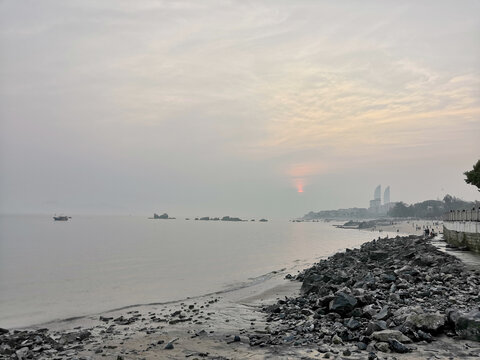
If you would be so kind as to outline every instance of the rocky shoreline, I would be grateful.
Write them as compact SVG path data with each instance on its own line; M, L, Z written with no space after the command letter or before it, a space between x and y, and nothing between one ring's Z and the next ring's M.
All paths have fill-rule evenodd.
M456 257L440 251L425 238L416 236L376 239L364 244L359 249L347 250L320 262L296 276L295 280L302 281L302 291L300 296L285 299L265 308L269 325L267 334L250 336L250 345L271 345L314 346L328 358L339 345L354 345L342 351L345 357L356 351L367 351L369 360L386 353L406 353L416 351L415 343L430 342L442 334L457 339L480 341L480 270L467 269ZM479 350L471 356L480 356Z
M287 275L288 281L278 278L284 287L301 283L301 292L269 290L247 288L234 299L213 295L157 306L151 305L89 317L88 321L72 320L65 328L63 323L29 330L12 330L0 329L0 359L116 359L177 359L181 358L202 359L315 359L322 358L355 359L479 358L480 352L480 270L465 267L456 257L440 251L425 238L417 236L378 239L364 244L358 249L348 249L316 264L295 276Z

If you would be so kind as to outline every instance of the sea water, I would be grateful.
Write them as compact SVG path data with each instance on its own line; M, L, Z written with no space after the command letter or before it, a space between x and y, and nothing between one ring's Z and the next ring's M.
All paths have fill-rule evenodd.
M130 305L172 301L247 285L264 274L284 268L295 271L339 250L356 246L386 233L339 229L326 222L291 222L284 220L271 220L267 222L240 222L169 220L153 220L146 217L126 216L75 216L67 222L56 222L49 216L0 216L0 327L23 327L55 320L96 313Z

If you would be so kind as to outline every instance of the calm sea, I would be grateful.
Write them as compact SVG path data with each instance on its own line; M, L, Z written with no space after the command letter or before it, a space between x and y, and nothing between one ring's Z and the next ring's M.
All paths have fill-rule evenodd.
M150 220L142 217L74 216L69 222L54 222L50 216L0 216L0 327L21 327L64 318L90 314L130 305L170 301L237 287L274 270L305 266L340 249L357 246L379 235L370 232L337 229L330 223L294 223L286 221L252 222L215 222L176 220Z

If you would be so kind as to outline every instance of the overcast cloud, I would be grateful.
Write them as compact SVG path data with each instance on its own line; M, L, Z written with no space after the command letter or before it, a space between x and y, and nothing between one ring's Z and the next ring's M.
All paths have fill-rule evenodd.
M345 207L367 207L376 184L391 185L392 201L415 202L451 194L469 200L480 200L479 191L464 182L462 174L480 158L480 5L478 1L67 1L4 1L0 2L0 209L4 213L61 213L147 214L166 210L172 215L300 216L309 211Z

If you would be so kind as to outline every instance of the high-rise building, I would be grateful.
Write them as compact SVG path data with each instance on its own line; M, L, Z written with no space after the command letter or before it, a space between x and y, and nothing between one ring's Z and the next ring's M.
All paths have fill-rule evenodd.
M384 204L389 204L390 202L390 186L388 186L385 188L384 195Z
M375 190L374 193L374 200L380 200L381 202L381 185L378 185Z

